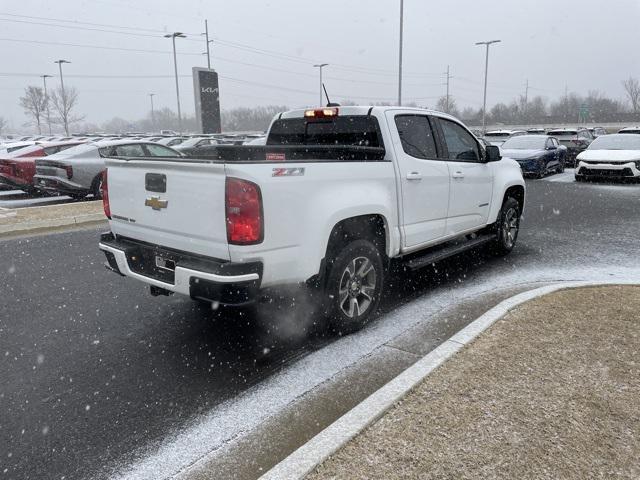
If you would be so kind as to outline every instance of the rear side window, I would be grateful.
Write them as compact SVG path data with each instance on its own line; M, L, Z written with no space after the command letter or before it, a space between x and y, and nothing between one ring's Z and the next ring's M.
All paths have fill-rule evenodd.
M445 119L439 118L440 123L448 151L448 159L452 160L472 162L477 162L480 160L479 147L473 136L457 123Z
M142 157L146 156L145 152L141 144L133 144L131 145L121 145L115 147L115 156L132 157Z
M371 116L339 116L335 118L319 120L308 120L304 118L296 118L276 120L272 125L267 141L267 145L325 145L348 146L381 147L383 142L380 137L377 119Z
M151 156L166 157L176 157L178 156L175 151L172 150L161 145L147 144L146 147L147 150Z
M398 131L404 152L413 157L423 159L437 159L437 154L435 141L428 117L419 115L397 115L395 119L396 126Z

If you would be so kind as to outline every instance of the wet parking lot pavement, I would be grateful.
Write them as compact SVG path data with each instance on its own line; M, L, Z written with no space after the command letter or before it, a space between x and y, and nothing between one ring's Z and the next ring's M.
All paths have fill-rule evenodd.
M519 243L510 257L497 259L480 252L470 252L413 275L392 277L379 317L359 333L342 338L325 335L315 327L300 298L284 297L255 311L223 310L215 312L182 297L150 297L143 284L106 272L97 244L98 230L92 229L0 241L0 371L2 378L0 397L0 472L7 478L99 478L119 475L140 478L161 478L175 473L206 453L228 445L277 415L286 405L357 365L371 361L371 354L384 345L409 351L405 359L394 352L387 354L391 376L434 346L463 325L474 319L458 316L435 330L435 318L471 303L481 310L483 302L490 303L497 292L507 292L533 284L566 280L639 279L640 186L573 182L570 173L527 182L528 196ZM384 376L371 376L371 388L386 380ZM366 394L367 381L361 381L362 395ZM423 332L409 340L410 332ZM249 470L238 476L251 477Z

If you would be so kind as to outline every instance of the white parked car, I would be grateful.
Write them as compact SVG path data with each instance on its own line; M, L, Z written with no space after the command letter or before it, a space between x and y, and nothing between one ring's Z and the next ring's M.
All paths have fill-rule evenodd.
M164 157L181 158L180 154L171 148L151 142L124 140L92 142L80 145L35 161L36 174L33 179L35 188L48 193L67 195L79 199L91 194L95 198L101 198L102 190L102 175L105 168L105 158L110 156L127 157Z
M186 139L179 144L174 146L175 149L179 151L185 151L183 150L198 148L203 146L214 145L218 144L217 140L207 137L193 137Z
M626 133L601 136L595 139L586 150L577 155L576 162L575 178L579 181L588 178L640 178L640 134Z
M100 244L113 271L149 284L153 295L179 293L214 304L243 304L257 300L265 288L305 284L315 290L338 331L347 332L361 327L374 313L383 292L385 275L391 260L415 270L466 250L483 246L503 255L515 248L525 196L525 185L518 162L500 158L497 146L484 147L464 125L450 115L422 109L397 107L341 107L288 111L273 119L265 147L217 146L193 159L108 159L104 201L111 232L103 235Z
M0 155L11 153L25 147L31 146L36 144L38 142L32 141L18 141L16 142L10 142L3 144L0 148Z
M632 126L630 127L625 127L619 130L618 133L623 134L640 134L640 126Z
M174 147L182 143L185 139L185 137L165 137L156 141L156 143L167 146L172 147Z
M262 137L258 137L250 139L244 142L244 145L265 145L267 140L267 136L260 136Z
M515 136L524 135L528 133L523 130L494 130L492 131L487 131L484 136L485 139L493 145L501 147L504 142L509 139Z

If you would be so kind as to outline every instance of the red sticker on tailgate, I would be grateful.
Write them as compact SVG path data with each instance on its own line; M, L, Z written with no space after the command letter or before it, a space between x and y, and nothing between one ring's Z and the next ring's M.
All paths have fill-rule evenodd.
M266 154L266 160L271 161L285 161L286 157L284 153L272 153L270 152Z

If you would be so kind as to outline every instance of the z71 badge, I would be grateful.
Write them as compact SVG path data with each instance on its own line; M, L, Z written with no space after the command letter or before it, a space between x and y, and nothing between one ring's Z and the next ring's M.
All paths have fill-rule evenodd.
M304 176L305 172L305 168L273 168L272 173L272 177L295 176Z

